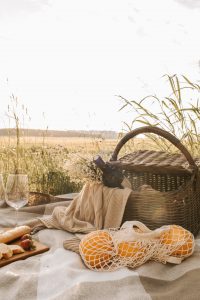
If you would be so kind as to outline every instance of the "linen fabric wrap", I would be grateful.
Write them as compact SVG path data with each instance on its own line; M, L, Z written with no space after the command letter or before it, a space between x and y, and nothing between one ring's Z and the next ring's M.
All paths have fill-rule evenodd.
M68 207L59 206L54 208L52 215L39 218L43 225L50 228L62 229L72 233L80 233L85 234L98 229L120 227L128 198L131 192L131 188L118 189L120 188L109 188L100 183L88 182L84 186L80 193L75 197ZM78 246L82 235L76 235L75 238L64 241L63 245L65 249L74 250L72 251L78 252Z

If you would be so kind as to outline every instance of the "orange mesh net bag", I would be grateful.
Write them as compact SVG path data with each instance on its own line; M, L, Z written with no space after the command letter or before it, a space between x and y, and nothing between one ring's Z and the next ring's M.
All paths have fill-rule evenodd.
M80 254L86 266L90 269L98 271L112 271L122 267L127 267L134 268L144 264L147 260L152 260L164 263L168 262L178 264L184 259L192 254L194 249L194 239L193 234L181 227L176 225L163 226L160 228L152 231L141 222L134 221L132 222L125 222L120 229L115 229L97 230L86 235L80 242L79 249Z
M152 258L152 259L160 261L165 260L162 262L170 262L179 263L184 259L188 257L193 254L194 248L194 238L193 234L189 231L180 226L176 225L170 225L166 226L162 226L161 228L162 230L160 238L160 243L159 247L156 252Z

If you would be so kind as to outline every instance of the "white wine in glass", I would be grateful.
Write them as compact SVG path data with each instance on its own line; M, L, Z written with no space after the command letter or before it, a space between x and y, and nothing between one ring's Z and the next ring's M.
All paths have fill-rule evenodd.
M6 194L4 185L3 178L2 174L0 174L0 207L3 206L6 200Z
M16 227L18 224L18 211L21 207L25 206L28 202L29 189L28 184L28 176L24 174L9 174L8 177L6 187L6 192L7 196L6 200L7 204L15 209L16 213Z

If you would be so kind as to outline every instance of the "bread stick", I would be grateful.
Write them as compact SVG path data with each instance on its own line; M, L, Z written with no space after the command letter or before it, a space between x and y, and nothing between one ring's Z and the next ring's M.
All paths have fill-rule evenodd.
M15 228L8 230L2 233L0 233L0 243L8 243L24 235L25 234L30 233L31 229L29 226L24 225L24 226L15 227Z

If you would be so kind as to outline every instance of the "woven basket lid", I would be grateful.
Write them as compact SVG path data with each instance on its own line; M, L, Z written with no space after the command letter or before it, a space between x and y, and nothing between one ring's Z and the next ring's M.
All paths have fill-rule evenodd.
M162 151L144 150L141 150L128 154L115 161L111 161L108 163L121 169L128 170L134 172L150 172L156 174L164 174L189 175L193 172L193 168L191 167L183 154L170 154L166 152ZM200 158L195 158L194 160L197 165L200 166Z

